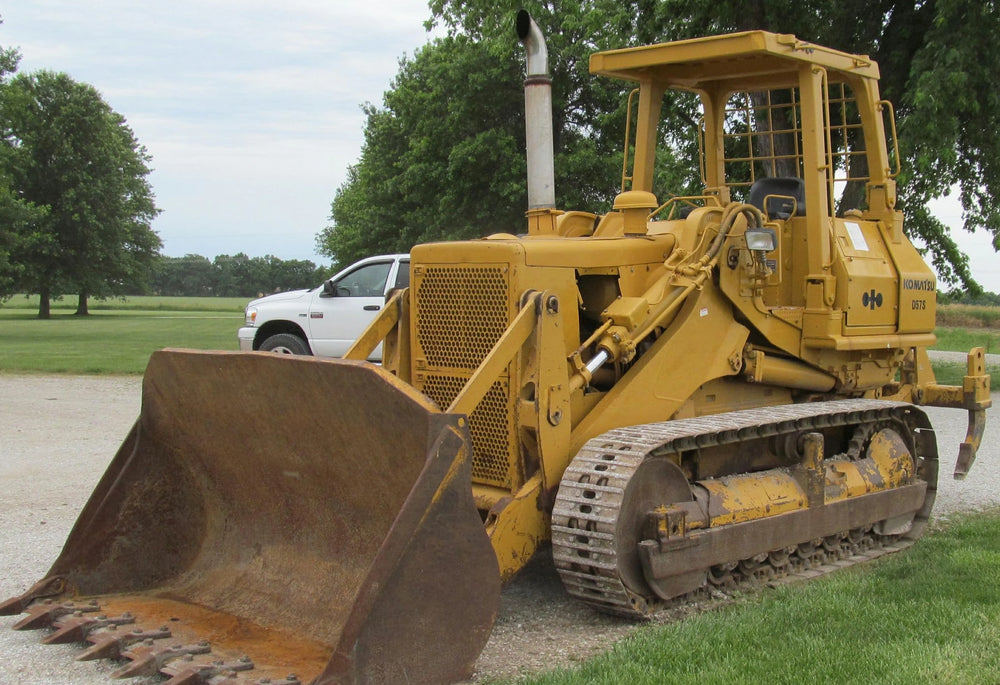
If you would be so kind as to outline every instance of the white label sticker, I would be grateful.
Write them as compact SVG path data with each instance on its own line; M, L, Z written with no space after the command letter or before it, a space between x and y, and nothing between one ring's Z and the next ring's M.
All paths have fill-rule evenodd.
M854 249L857 251L869 251L869 248L859 224L852 222L845 222L846 227Z
M708 316L709 312L708 308L702 308L700 311L700 316L703 317Z

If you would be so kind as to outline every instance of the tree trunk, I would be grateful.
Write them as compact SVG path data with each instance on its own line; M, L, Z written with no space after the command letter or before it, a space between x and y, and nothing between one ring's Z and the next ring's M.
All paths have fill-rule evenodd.
M862 210L867 208L866 185L865 180L869 174L866 155L853 154L849 156L847 174L850 180L845 186L838 202L837 213L842 216L847 209L858 209ZM858 128L851 131L849 146L852 152L863 152L865 148L865 141Z
M769 92L763 91L753 91L749 93L754 116L755 153L761 161L760 167L754 171L768 177L784 177L801 178L803 173L799 166L799 155L796 144L796 127L792 117L793 107L790 90L777 90Z
M49 319L51 316L50 291L48 287L42 287L39 293L40 298L38 316L39 319Z
M88 294L84 291L80 291L78 298L78 306L75 312L75 316L85 316L89 315L88 302Z

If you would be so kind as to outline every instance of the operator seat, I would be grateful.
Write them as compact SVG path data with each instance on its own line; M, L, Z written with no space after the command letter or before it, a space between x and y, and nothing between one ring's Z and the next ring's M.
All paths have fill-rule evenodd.
M795 216L805 216L805 184L802 179L794 177L769 177L756 180L750 188L748 201L767 215L770 219L787 219L792 216L793 208ZM788 198L794 198L794 203Z

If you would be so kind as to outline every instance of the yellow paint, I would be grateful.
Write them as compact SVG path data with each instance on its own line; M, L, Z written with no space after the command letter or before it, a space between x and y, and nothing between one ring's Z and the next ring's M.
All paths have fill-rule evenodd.
M755 520L805 508L808 504L806 495L799 484L787 471L772 470L760 473L741 475L712 480L699 481L699 485L709 492L710 527Z
M934 341L933 275L903 232L885 134L886 113L878 92L878 67L868 58L827 49L784 35L757 31L599 53L591 58L591 71L638 83L631 178L612 210L601 216L584 211L531 212L529 236L518 225L483 240L426 244L413 248L408 307L384 315L364 343L369 346L396 320L387 367L442 408L467 415L473 446L473 491L505 578L510 577L549 535L549 513L562 474L586 441L618 427L810 399L889 396L937 399L981 408L988 399L988 379L970 371L967 387L953 391L934 385L924 349ZM783 219L731 201L746 194L745 179L732 179L725 124L733 91L796 91L796 167L803 183L804 215ZM701 482L712 525L728 525L808 507L804 481L816 505L819 473L776 469ZM697 195L656 203L677 189L653 189L659 118L665 93L672 89L695 93L702 107L701 169L704 185ZM888 434L876 436L869 454L859 461L829 460L822 466L827 499L850 497L903 483L913 476L913 464L900 457L900 447ZM825 171L837 166L831 85L850 92L867 168L864 209L839 216L831 196L834 179ZM747 249L746 227L761 222L776 235L776 250L766 254ZM692 207L683 218L672 206Z
M528 562L540 543L549 538L549 516L537 507L541 484L541 478L537 476L527 483L515 496L499 501L490 512L487 519L486 528L496 555L502 580L507 581Z
M910 482L915 474L915 463L905 444L897 433L891 430L881 430L872 436L864 458L855 461L845 460L826 460L824 464L826 479L826 487L825 494L827 501L840 500L869 493L891 489Z

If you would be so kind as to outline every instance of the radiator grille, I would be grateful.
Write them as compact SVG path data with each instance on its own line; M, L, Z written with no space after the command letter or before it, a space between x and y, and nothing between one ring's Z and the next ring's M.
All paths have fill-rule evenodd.
M476 369L505 331L510 319L510 300L507 267L503 265L471 266L423 266L416 274L416 356L425 373L416 374L415 385L445 410L462 389L472 372ZM521 486L516 457L517 453L513 422L513 400L510 395L510 380L506 373L495 382L468 419L473 445L472 475L474 482L508 488Z
M502 334L508 323L508 298L506 273L503 267L449 267L426 267L417 295L417 335L428 366L470 369L476 368Z
M469 418L469 424L474 453L472 468L472 481L510 488L511 484L509 458L510 423L507 403L508 393L506 378L494 384ZM464 379L446 376L434 375L427 377L424 383L423 392L440 406L446 408L464 385Z

